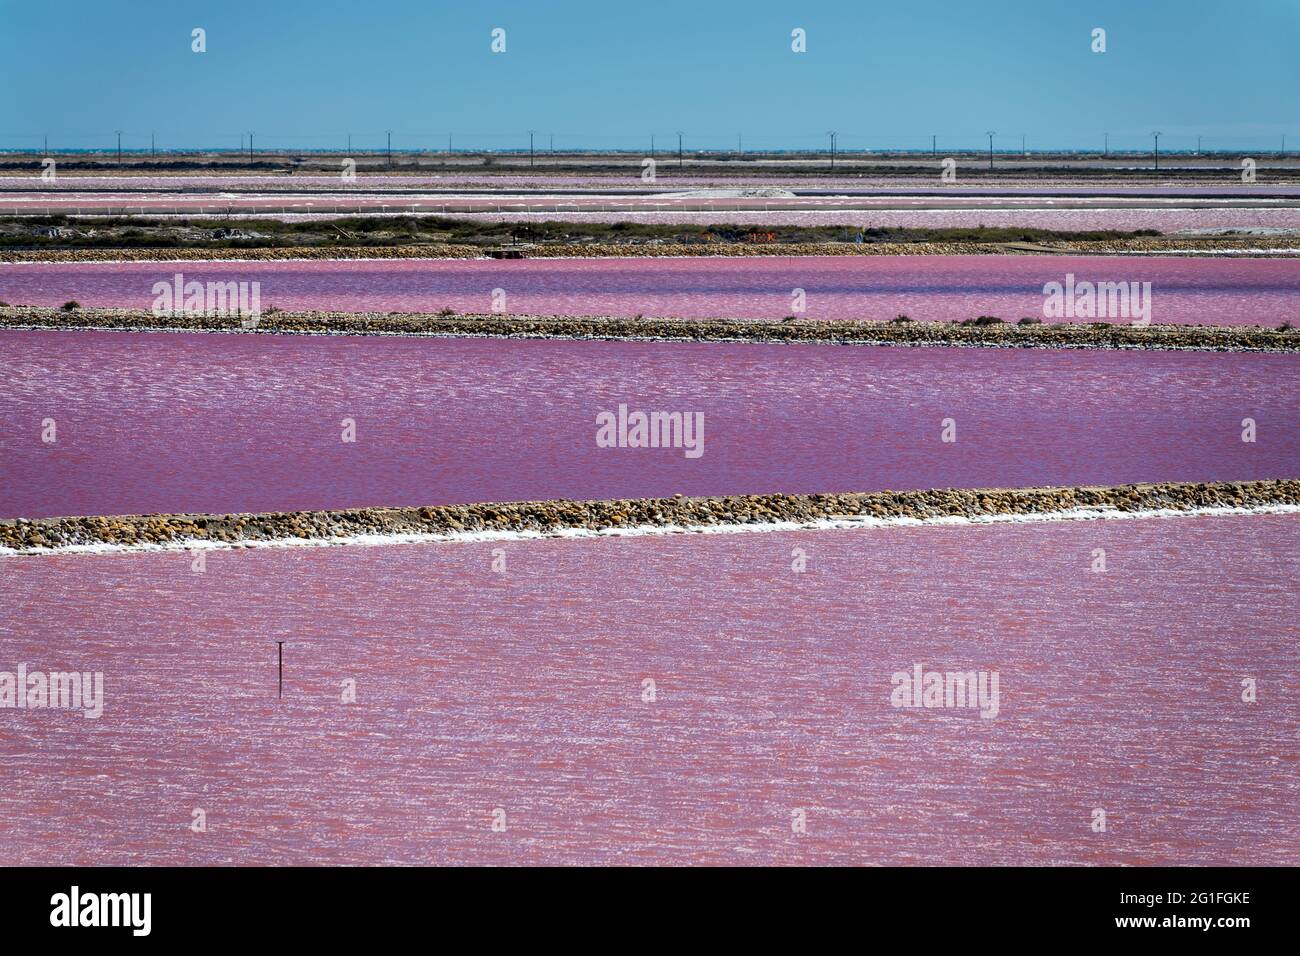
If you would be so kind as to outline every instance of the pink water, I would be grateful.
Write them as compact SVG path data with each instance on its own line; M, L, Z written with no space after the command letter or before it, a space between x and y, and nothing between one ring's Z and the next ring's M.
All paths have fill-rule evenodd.
M765 257L745 258L318 261L142 263L0 264L0 300L15 304L58 306L72 298L86 306L150 309L156 301L152 286L181 272L187 281L260 281L262 308L376 311L492 311L494 289L504 290L504 311L543 314L779 318L793 313L792 290L805 289L808 318L889 320L902 313L921 320L962 319L989 313L1010 320L1044 314L1044 284L1064 281L1151 282L1151 322L1275 326L1285 319L1300 320L1300 260L1149 257L984 256L874 256L870 257Z
M585 498L1110 483L1162 480L1235 480L1300 476L1300 355L1264 353L1118 352L833 346L87 332L0 331L0 517L171 512L239 512L555 498ZM597 448L595 416L624 404L631 410L701 412L705 421L702 457L688 459L683 448ZM956 444L940 441L946 418L956 421ZM1257 441L1242 442L1242 420L1257 424ZM356 422L356 443L342 442L345 418ZM56 422L56 442L41 441L47 418Z
M102 670L107 703L98 721L59 711L0 710L0 854L9 864L550 863L877 864L1294 864L1300 851L1296 791L1300 760L1300 682L1296 662L1300 522L1288 516L508 543L506 573L491 572L495 544L213 552L201 575L186 554L0 558L0 668ZM998 670L1000 712L991 720L966 710L891 708L891 675L918 662L933 670ZM277 699L277 641L284 641L284 698ZM1242 678L1258 680L1258 704L1240 701ZM1108 551L1108 572L1090 572L1093 548ZM789 570L794 547L809 555L806 574ZM206 811L207 833L190 832L194 808ZM1107 833L1090 831L1095 808L1107 811ZM343 681L355 680L356 704L340 702ZM807 834L792 834L792 813L805 811ZM491 831L493 809L505 810L506 832ZM655 681L655 701L643 701L644 680Z

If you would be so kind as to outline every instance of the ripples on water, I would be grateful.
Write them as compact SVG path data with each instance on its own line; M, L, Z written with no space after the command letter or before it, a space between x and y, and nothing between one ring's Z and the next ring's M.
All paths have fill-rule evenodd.
M576 863L1287 864L1300 849L1295 797L1300 699L1294 694L1299 544L1294 517L1245 517L509 543L504 574L491 571L494 544L210 552L201 575L185 553L0 559L0 665L103 670L107 702L99 721L59 712L9 711L0 728L0 762L32 767L0 787L0 852L9 863ZM1001 712L990 721L963 710L891 709L891 674L912 667L998 670ZM277 642L285 641L285 698L276 699ZM1241 703L1241 677L1259 679L1260 703ZM207 811L208 833L189 832L194 807ZM1108 833L1088 829L1095 807L1108 811ZM806 810L807 835L791 834L792 811ZM342 681L356 680L356 704L341 703ZM1096 547L1108 553L1107 573L1090 571ZM790 571L794 547L807 553L807 572ZM507 832L491 832L491 812L506 810ZM645 679L655 680L655 701L642 700Z
M1043 317L1045 283L1064 283L1068 272L1079 281L1152 283L1152 323L1276 326L1300 302L1300 260L1124 257L1006 256L877 256L650 259L588 259L152 263L0 264L0 299L15 304L58 306L72 298L84 305L151 310L154 284L183 273L187 281L259 281L263 308L435 312L445 307L468 312L494 312L493 289L505 290L505 312L590 315L780 318L793 313L792 290L805 289L808 318L889 320L901 313L923 320L962 319L992 313L1012 322L1024 316Z
M502 340L0 331L0 373L7 386L0 408L0 517L169 512L238 512L513 500L966 487L1096 484L1170 480L1238 480L1300 476L1300 356L1289 355ZM704 454L689 460L681 449L597 448L595 416L622 403L634 409L704 413ZM1241 442L1242 419L1257 421L1257 442ZM57 422L57 443L42 443L42 421ZM940 441L945 418L956 422L956 444ZM345 418L356 422L356 443L341 441Z

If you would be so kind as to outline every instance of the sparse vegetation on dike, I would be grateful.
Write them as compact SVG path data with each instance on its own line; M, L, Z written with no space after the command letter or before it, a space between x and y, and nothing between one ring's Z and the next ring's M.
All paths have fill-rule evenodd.
M418 215L397 217L364 216L288 222L266 218L156 218L114 217L75 219L67 217L0 217L0 249L33 251L131 249L236 250L372 248L460 245L488 248L505 245L562 246L586 244L644 246L659 244L702 246L735 244L770 245L826 244L871 245L875 244L1109 242L1160 236L1156 230L1055 231L1031 228L856 228L842 227L650 224L625 222L605 223L542 222L525 224Z
M915 321L904 316L886 321L827 321L790 317L768 321L719 318L705 319L599 316L550 316L503 314L465 314L446 309L436 313L291 312L268 308L253 334L388 334L630 340L703 341L869 345L1031 348L1093 348L1300 351L1300 330L1259 326L1083 324L1079 323L1007 322L994 315L952 322ZM222 332L244 332L237 317L186 315L157 316L147 311L112 309L80 309L73 313L51 308L9 306L0 309L0 328L48 328L71 327L128 330L157 329Z

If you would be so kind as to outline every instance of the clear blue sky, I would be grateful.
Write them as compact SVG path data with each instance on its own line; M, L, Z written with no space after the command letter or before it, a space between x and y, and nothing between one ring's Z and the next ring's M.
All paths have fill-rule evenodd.
M777 2L766 0L520 0L513 2L418 0L59 0L0 0L0 146L37 148L46 132L53 148L108 146L121 128L127 148L146 146L154 129L162 146L238 146L241 134L254 129L258 147L343 148L348 131L357 147L380 145L391 128L396 147L443 147L451 130L457 147L526 148L528 129L538 130L538 147L613 147L644 150L653 131L662 150L683 129L688 147L729 147L743 134L746 147L823 146L829 129L838 129L840 148L928 146L933 132L950 148L980 144L985 130L997 130L999 147L1018 147L1022 132L1031 147L1097 146L1108 131L1113 146L1148 144L1155 128L1170 149L1193 148L1198 134L1224 149L1274 145L1287 133L1289 148L1300 149L1300 0L1102 0L880 0ZM206 28L208 52L191 53L192 28ZM791 29L807 30L807 53L791 53ZM1092 28L1107 30L1107 53L1090 51ZM490 52L492 28L506 29L506 53Z

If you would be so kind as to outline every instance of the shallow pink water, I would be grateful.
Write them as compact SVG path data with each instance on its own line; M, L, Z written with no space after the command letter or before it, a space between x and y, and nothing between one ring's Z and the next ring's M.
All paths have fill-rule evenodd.
M506 573L491 572L495 544L212 552L201 575L186 554L0 558L0 668L102 670L106 705L97 721L58 711L0 710L0 761L11 770L0 792L0 854L9 864L547 863L880 864L1293 864L1300 852L1296 791L1300 759L1300 683L1295 656L1300 522L1289 516L508 543ZM891 675L919 663L936 670L997 670L1000 712L991 720L967 710L891 708ZM1258 680L1258 704L1240 701L1242 678ZM277 642L284 641L284 698L277 699ZM1089 571L1094 548L1107 550L1107 573ZM790 572L793 548L807 552L807 573ZM189 830L196 807L207 812L207 833ZM1089 829L1096 808L1107 811L1107 833ZM341 703L343 681L356 681L356 704ZM792 833L792 813L803 809L808 832ZM505 811L506 831L491 831L493 809ZM644 680L655 681L654 701L643 701Z
M1300 260L1151 257L977 256L876 256L634 259L451 260L143 263L0 264L0 299L13 304L60 305L72 298L86 306L150 309L155 301L154 284L182 273L186 280L261 282L261 308L381 311L493 311L493 290L504 290L503 311L543 314L780 318L793 313L793 291L805 290L808 318L889 320L902 313L921 320L963 319L989 313L1010 320L1044 314L1044 285L1074 275L1077 282L1151 282L1151 322L1275 326L1285 319L1300 320ZM1116 316L1111 320L1123 324L1132 319Z
M1300 476L1300 356L1290 354L1117 352L672 343L85 332L0 331L0 517L169 512L238 512L557 498L585 498L1080 484L1167 480L1235 480ZM599 448L595 417L622 404L634 410L704 414L703 455L688 459L684 448ZM1241 441L1243 418L1258 425L1255 443ZM956 443L940 441L947 417L956 422ZM356 422L356 443L342 442L345 418ZM56 422L56 442L41 441L46 419Z

